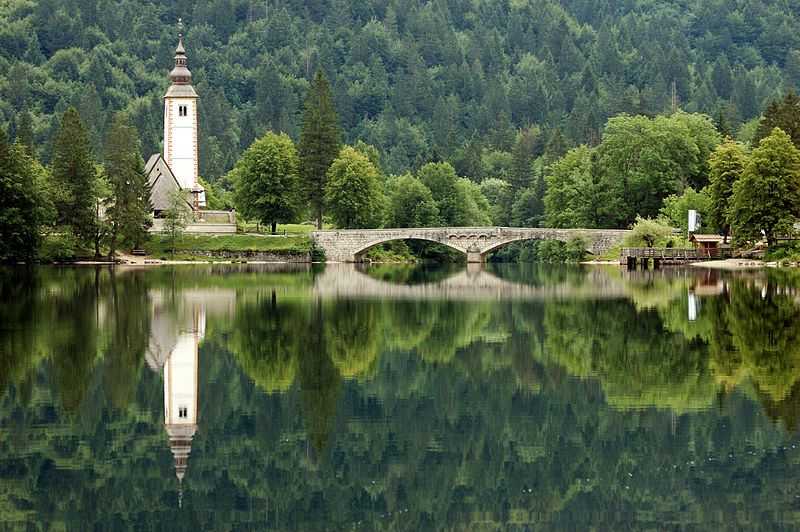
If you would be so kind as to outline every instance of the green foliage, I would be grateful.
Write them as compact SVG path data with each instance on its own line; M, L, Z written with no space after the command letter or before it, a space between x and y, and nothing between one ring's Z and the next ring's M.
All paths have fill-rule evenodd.
M460 207L456 184L458 180L455 170L449 163L428 163L421 168L417 174L418 179L430 190L439 212L441 223L448 226L456 225L456 220L460 214Z
M329 84L322 70L318 70L306 96L303 123L299 146L299 167L303 188L313 214L316 218L318 230L322 228L327 175L332 162L339 155L340 137L337 113L333 102Z
M41 227L43 220L43 212L41 204L43 199L36 176L37 170L35 162L31 159L23 145L19 144L9 145L4 133L0 128L0 196L2 203L0 210L0 262L8 262L25 261L29 263L34 260L41 242Z
M55 199L58 223L69 226L84 244L93 241L98 231L97 207L98 203L98 190L97 175L87 132L76 109L71 106L63 115L53 150L53 158L51 171L56 194Z
M431 192L439 212L441 223L447 226L482 226L491 224L490 207L488 202L481 192L480 187L468 179L458 177L453 167L448 163L428 163L421 168L418 173L418 178Z
M106 215L110 228L110 250L108 254L113 255L118 244L132 248L138 248L148 237L148 230L152 223L151 217L150 190L140 150L140 144L136 130L130 123L126 115L118 114L114 118L105 142L105 150L104 173L109 185L110 193L106 200Z
M474 226L478 227L491 225L492 221L490 212L490 205L488 201L481 192L479 185L466 178L458 178L455 185L458 209L456 210L452 225L459 226Z
M175 254L178 239L183 235L183 232L190 221L191 211L186 198L186 193L182 190L176 189L170 194L168 207L163 213L163 231L164 235L169 242L169 246L173 255Z
M601 176L600 185L606 197L602 203L602 225L625 226L631 224L637 216L655 217L667 196L681 193L686 186L692 186L698 189L706 185L708 173L708 157L720 140L713 123L706 116L678 113L672 116L660 116L652 119L642 116L621 116L610 119L604 131L602 141L598 148L598 163Z
M292 254L307 253L311 250L311 240L309 236L269 237L265 236L233 234L229 235L199 235L183 234L175 243L175 251L183 254L199 256L204 252L229 252L234 253L263 252ZM172 251L172 242L168 234L162 239L154 238L147 242L144 247L148 254L154 256L161 256Z
M379 172L365 155L346 145L330 166L325 187L325 202L333 222L340 228L370 228L379 227L383 222L385 205L385 199L381 190Z
M731 222L735 243L740 244L753 243L761 240L762 234L770 246L775 244L778 237L782 235L790 235L794 233L794 224L800 220L800 150L794 146L790 137L777 127L769 136L764 138L752 152L739 180L735 182L730 210Z
M510 226L513 200L513 192L512 185L507 181L496 178L484 179L480 184L480 191L489 203L490 207L490 214L493 224L499 226Z
M709 187L710 201L709 219L712 225L720 229L726 237L730 234L731 221L730 216L731 203L735 184L741 177L747 161L747 155L742 145L729 139L718 147L711 156L709 161L710 171L710 183Z
M712 233L716 231L718 226L713 223L710 214L712 207L712 201L708 191L708 187L698 192L691 187L687 187L681 195L672 195L665 198L663 206L659 214L659 218L668 222L671 227L680 228L682 235L686 235L688 231L688 210L696 210L701 216L702 226L698 232L705 233Z
M495 262L563 264L577 263L585 260L587 255L586 244L582 239L578 238L565 242L550 240L537 240L512 243L491 254L489 258L489 262Z
M563 157L550 166L546 176L546 192L544 198L544 204L546 215L545 223L550 227L569 228L594 227L598 222L598 212L601 207L598 203L599 189L594 179L592 150L586 146L581 146L570 151Z
M268 132L249 147L228 176L228 180L234 184L234 202L239 210L246 219L255 219L270 225L274 234L278 224L296 221L300 206L300 183L298 171L298 157L293 143L288 135Z
M409 174L404 175L391 177L387 184L387 227L401 228L406 227L426 227L439 225L439 211L430 189L417 178Z
M44 236L40 247L37 254L37 258L39 262L46 264L54 262L67 262L74 261L81 251L81 248L75 236L70 232L66 232L61 234L49 234Z
M542 149L542 133L539 127L535 126L520 130L512 151L512 167L509 180L514 190L519 190L527 188L531 185L532 177L532 166L534 161L537 156L541 155Z
M788 134L795 146L800 148L800 96L792 89L784 96L782 100L774 100L767 106L759 123L755 135L752 140L753 145L758 145L760 141L770 135L776 127Z
M627 236L625 240L625 245L629 247L640 247L643 245L647 247L653 247L666 245L673 233L673 229L663 221L647 218L637 217L636 223L631 227L632 233Z
M534 184L530 187L522 191L514 200L512 204L511 222L513 226L524 227L539 227L543 225L545 213L544 198L546 185L543 177L538 175L534 179Z
M234 208L234 204L232 194L218 185L210 183L199 176L198 180L200 185L204 188L206 200L207 208L211 210L231 210ZM227 179L223 178L219 181L224 181Z
M785 87L797 86L797 13L784 3L758 1L747 5L706 0L669 7L641 1L592 8L583 1L503 2L457 3L437 11L425 3L401 5L395 0L380 0L350 9L335 2L307 4L298 0L277 4L239 0L215 0L162 4L148 0L120 0L112 13L88 2L42 6L17 0L2 3L0 46L2 99L0 123L7 125L20 108L31 112L36 155L51 160L47 142L54 119L73 103L93 130L92 144L99 147L115 111L127 111L139 130L145 155L156 152L162 135L160 102L176 39L170 23L180 16L189 22L186 44L200 98L200 174L213 183L230 170L239 154L264 130L284 131L296 139L302 127L301 103L316 69L322 66L330 76L332 97L339 111L344 141L353 145L359 138L379 149L386 173L413 171L434 157L454 161L476 137L489 149L513 152L516 132L537 126L546 140L557 126L570 146L596 143L605 120L620 113L654 115L671 110L673 80L681 108L713 115L725 108L732 128L758 115L763 105ZM514 177L515 191L530 185ZM459 175L479 178L457 165Z

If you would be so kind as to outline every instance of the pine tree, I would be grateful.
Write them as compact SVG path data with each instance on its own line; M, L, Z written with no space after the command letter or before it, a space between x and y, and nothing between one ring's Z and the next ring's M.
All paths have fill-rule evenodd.
M728 139L713 152L709 160L710 172L710 183L711 207L710 216L712 225L718 228L723 232L726 242L730 232L730 207L734 184L740 178L747 160L743 147L735 141Z
M88 136L77 110L71 106L63 115L60 130L55 141L52 164L52 175L56 192L57 223L72 227L73 232L83 244L88 245L94 238L97 232L97 176Z
M106 214L110 226L109 255L113 258L118 244L129 246L133 248L139 247L147 238L149 228L152 224L150 214L151 210L149 185L140 153L140 143L136 129L131 125L126 114L118 113L114 118L105 143L105 174L109 187L109 195Z
M306 196L317 222L317 227L321 230L323 222L324 201L326 178L329 167L339 153L340 134L337 115L332 98L329 84L322 71L319 70L309 89L305 104L301 136L299 145L300 171Z
M800 147L800 97L795 91L790 90L782 100L777 100L770 103L765 112L759 124L754 141L756 143L771 134L774 128L779 128L789 135L796 147Z
M35 177L34 162L27 153L27 149L18 144L9 145L4 132L0 129L0 262L15 261L31 261L35 258L41 239L40 234L41 212Z
M16 129L15 134L15 141L26 148L32 156L34 152L34 137L32 121L32 117L30 113L27 109L24 109L18 113L15 118Z
M518 133L517 138L512 151L513 158L513 162L510 181L514 191L525 189L530 185L532 176L532 164L537 155L540 150L540 131L538 127L534 126L535 127L525 128Z

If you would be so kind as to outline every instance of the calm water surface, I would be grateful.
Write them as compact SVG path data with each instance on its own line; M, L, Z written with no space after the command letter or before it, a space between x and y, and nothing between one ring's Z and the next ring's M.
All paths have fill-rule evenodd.
M521 266L480 269L383 267L338 267L192 266L177 268L0 270L0 530L788 530L800 527L800 276L780 271L732 274L679 270L630 273L619 270Z

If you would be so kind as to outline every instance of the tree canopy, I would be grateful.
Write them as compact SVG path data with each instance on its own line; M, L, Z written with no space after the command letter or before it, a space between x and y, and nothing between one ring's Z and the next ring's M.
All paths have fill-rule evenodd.
M268 132L252 144L244 153L227 178L234 184L234 203L245 218L258 220L265 224L269 224L275 233L277 223L293 222L300 211L301 197L298 156L294 144L288 135Z

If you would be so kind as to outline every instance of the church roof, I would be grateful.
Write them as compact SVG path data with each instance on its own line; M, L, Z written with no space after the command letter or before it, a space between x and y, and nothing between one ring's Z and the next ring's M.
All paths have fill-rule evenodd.
M192 85L180 84L172 84L168 89L164 97L191 98L199 98L195 90Z
M158 153L153 155L149 158L145 168L148 177L148 181L151 191L150 196L152 208L156 211L162 211L167 210L170 206L170 195L176 190L181 190L180 184L167 163L164 159L162 154ZM187 205L192 209L192 204L187 195L186 201Z

